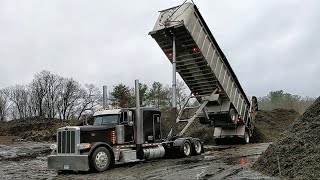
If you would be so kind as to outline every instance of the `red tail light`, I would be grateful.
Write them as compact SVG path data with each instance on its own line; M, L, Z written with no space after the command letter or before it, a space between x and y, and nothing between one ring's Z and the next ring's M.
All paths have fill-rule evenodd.
M193 49L192 47L192 52L195 53L199 51L199 49L195 47Z

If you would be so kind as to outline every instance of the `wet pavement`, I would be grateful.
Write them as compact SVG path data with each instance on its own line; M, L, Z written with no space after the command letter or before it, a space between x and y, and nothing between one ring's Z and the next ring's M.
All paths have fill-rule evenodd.
M205 146L205 153L200 156L195 156L179 159L164 159L118 165L113 168L101 173L77 173L58 175L55 171L47 169L46 153L48 152L49 143L22 142L7 146L0 145L0 175L1 179L122 179L126 180L139 179L201 179L205 180L214 179L276 179L278 178L265 176L251 169L251 167L256 160L266 149L270 143L264 143L244 145Z

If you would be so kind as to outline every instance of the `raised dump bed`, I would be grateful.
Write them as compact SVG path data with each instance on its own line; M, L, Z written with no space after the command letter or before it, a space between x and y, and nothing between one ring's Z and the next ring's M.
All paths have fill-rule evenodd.
M175 38L176 60L176 69L191 91L201 104L195 115L203 117L200 118L202 123L213 123L215 128L215 138L222 138L232 136L237 136L246 139L246 135L251 136L253 129L253 122L254 118L250 110L250 103L243 90L236 76L226 58L205 22L197 8L193 3L185 3L179 6L160 11L160 15L153 29L149 34L153 37L171 62L173 57L173 38ZM187 120L188 122L192 121L195 117ZM179 116L177 121L180 121Z

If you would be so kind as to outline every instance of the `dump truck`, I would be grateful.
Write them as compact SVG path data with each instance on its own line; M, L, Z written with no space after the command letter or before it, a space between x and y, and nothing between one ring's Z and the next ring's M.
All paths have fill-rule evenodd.
M214 134L214 138L217 144L223 143L230 138L239 140L244 143L249 143L253 134L255 115L258 108L257 99L253 96L250 102L241 85L229 63L199 11L196 5L192 3L184 3L181 5L160 11L160 14L152 31L149 33L154 39L167 57L186 84L191 92L188 100L180 111L175 122L186 122L187 124L184 129L179 133L180 137L184 133L193 121L198 118L202 124L207 124L213 128ZM187 105L191 98L196 98L200 104L196 109L194 115L189 118L182 118L184 112L191 109Z
M52 153L48 157L48 168L58 170L59 172L74 171L88 171L90 170L99 172L104 171L116 164L148 160L146 159L187 157L193 155L200 155L203 151L203 145L199 138L185 137L181 137L163 138L161 128L161 113L159 109L152 108L140 107L139 88L139 81L135 80L135 86L136 108L128 108L108 109L104 108L95 112L93 116L94 120L93 125L81 126L70 126L62 127L57 130L56 144L51 144Z
M135 81L136 108L103 109L94 113L94 124L87 126L67 126L57 129L56 144L51 144L52 153L48 157L48 168L60 171L85 171L92 170L100 172L104 171L115 164L167 157L184 157L203 153L203 143L197 138L183 136L193 121L198 118L202 124L208 124L214 128L214 138L218 144L227 138L240 138L244 143L248 143L253 131L255 115L257 108L257 102L255 97L249 102L236 76L194 3L183 3L182 5L160 11L160 15L153 29L149 34L154 38L173 65L173 108L175 104L175 84L177 71L192 92L174 120L178 122L186 122L185 126L179 133L174 134L178 131L171 131L166 138L162 137L161 128L161 114L159 109L140 107L139 88L139 81ZM200 104L192 117L186 119L182 118L185 111L190 108L186 106L191 98L196 98Z

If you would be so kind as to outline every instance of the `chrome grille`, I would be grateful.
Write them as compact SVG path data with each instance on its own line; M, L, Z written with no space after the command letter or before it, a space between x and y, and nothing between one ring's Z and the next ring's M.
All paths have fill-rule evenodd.
M58 132L57 142L57 145L58 153L76 153L76 131L73 129L69 130L65 130L61 131Z

